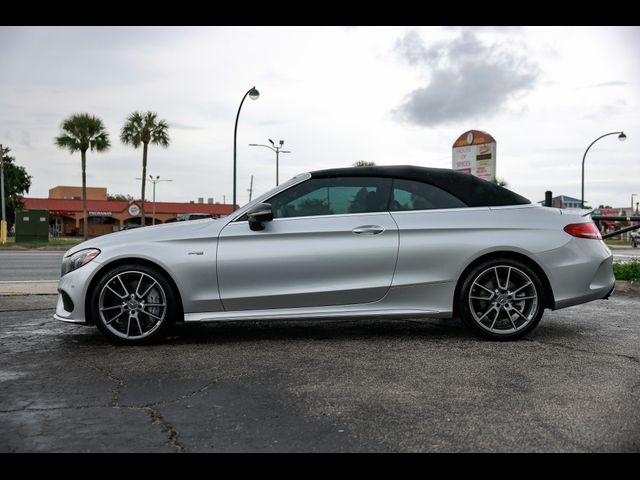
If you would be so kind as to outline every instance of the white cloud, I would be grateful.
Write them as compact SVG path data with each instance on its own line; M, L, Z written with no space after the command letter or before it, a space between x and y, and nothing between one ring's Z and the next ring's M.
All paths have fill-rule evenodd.
M416 89L409 93L406 100L395 112L399 118L418 125L431 126L487 117L497 112L517 93L533 89L538 73L537 65L528 59L525 53L509 51L499 45L482 43L471 30L466 30L452 40L437 42L426 48L422 39L416 32L410 32L397 41L397 52L412 65L427 69L430 74L428 85Z

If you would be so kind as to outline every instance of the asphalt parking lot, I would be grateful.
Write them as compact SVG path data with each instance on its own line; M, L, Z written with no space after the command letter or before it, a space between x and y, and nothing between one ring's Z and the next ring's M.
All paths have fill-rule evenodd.
M523 340L509 343L482 341L468 335L459 322L438 320L372 321L247 322L178 326L167 344L144 347L114 347L95 329L64 324L52 320L55 295L0 296L0 386L0 451L5 452L308 452L377 451L387 452L546 451L577 452L640 451L640 297L617 294L608 299L547 314L536 331Z

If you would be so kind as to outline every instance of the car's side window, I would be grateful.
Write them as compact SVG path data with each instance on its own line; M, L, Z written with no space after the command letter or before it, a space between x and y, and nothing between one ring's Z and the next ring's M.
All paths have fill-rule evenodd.
M329 178L311 179L273 197L268 201L272 206L275 218L297 217L386 211L392 179L372 177L339 177Z
M440 188L426 183L416 181L395 179L393 183L393 195L390 206L391 211L421 210L432 209L463 208L468 206L462 200Z

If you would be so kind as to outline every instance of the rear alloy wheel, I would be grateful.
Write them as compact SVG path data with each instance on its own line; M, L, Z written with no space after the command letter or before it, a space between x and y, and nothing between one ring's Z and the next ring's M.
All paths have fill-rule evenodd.
M176 319L179 308L171 286L160 272L144 265L123 265L110 271L103 277L94 290L91 299L93 319L98 328L113 342L132 345L150 343L163 337L165 332Z
M514 339L522 337L534 329L541 319L544 308L543 290L541 282L535 272L523 263L509 259L498 259L485 262L474 269L467 277L463 285L459 299L459 309L463 321L477 333L487 338L498 339Z

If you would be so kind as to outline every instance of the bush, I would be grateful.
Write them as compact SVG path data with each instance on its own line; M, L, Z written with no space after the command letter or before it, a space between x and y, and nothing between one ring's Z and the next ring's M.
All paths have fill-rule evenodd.
M613 263L613 269L616 280L628 280L636 282L640 282L640 260L636 259L626 262Z

